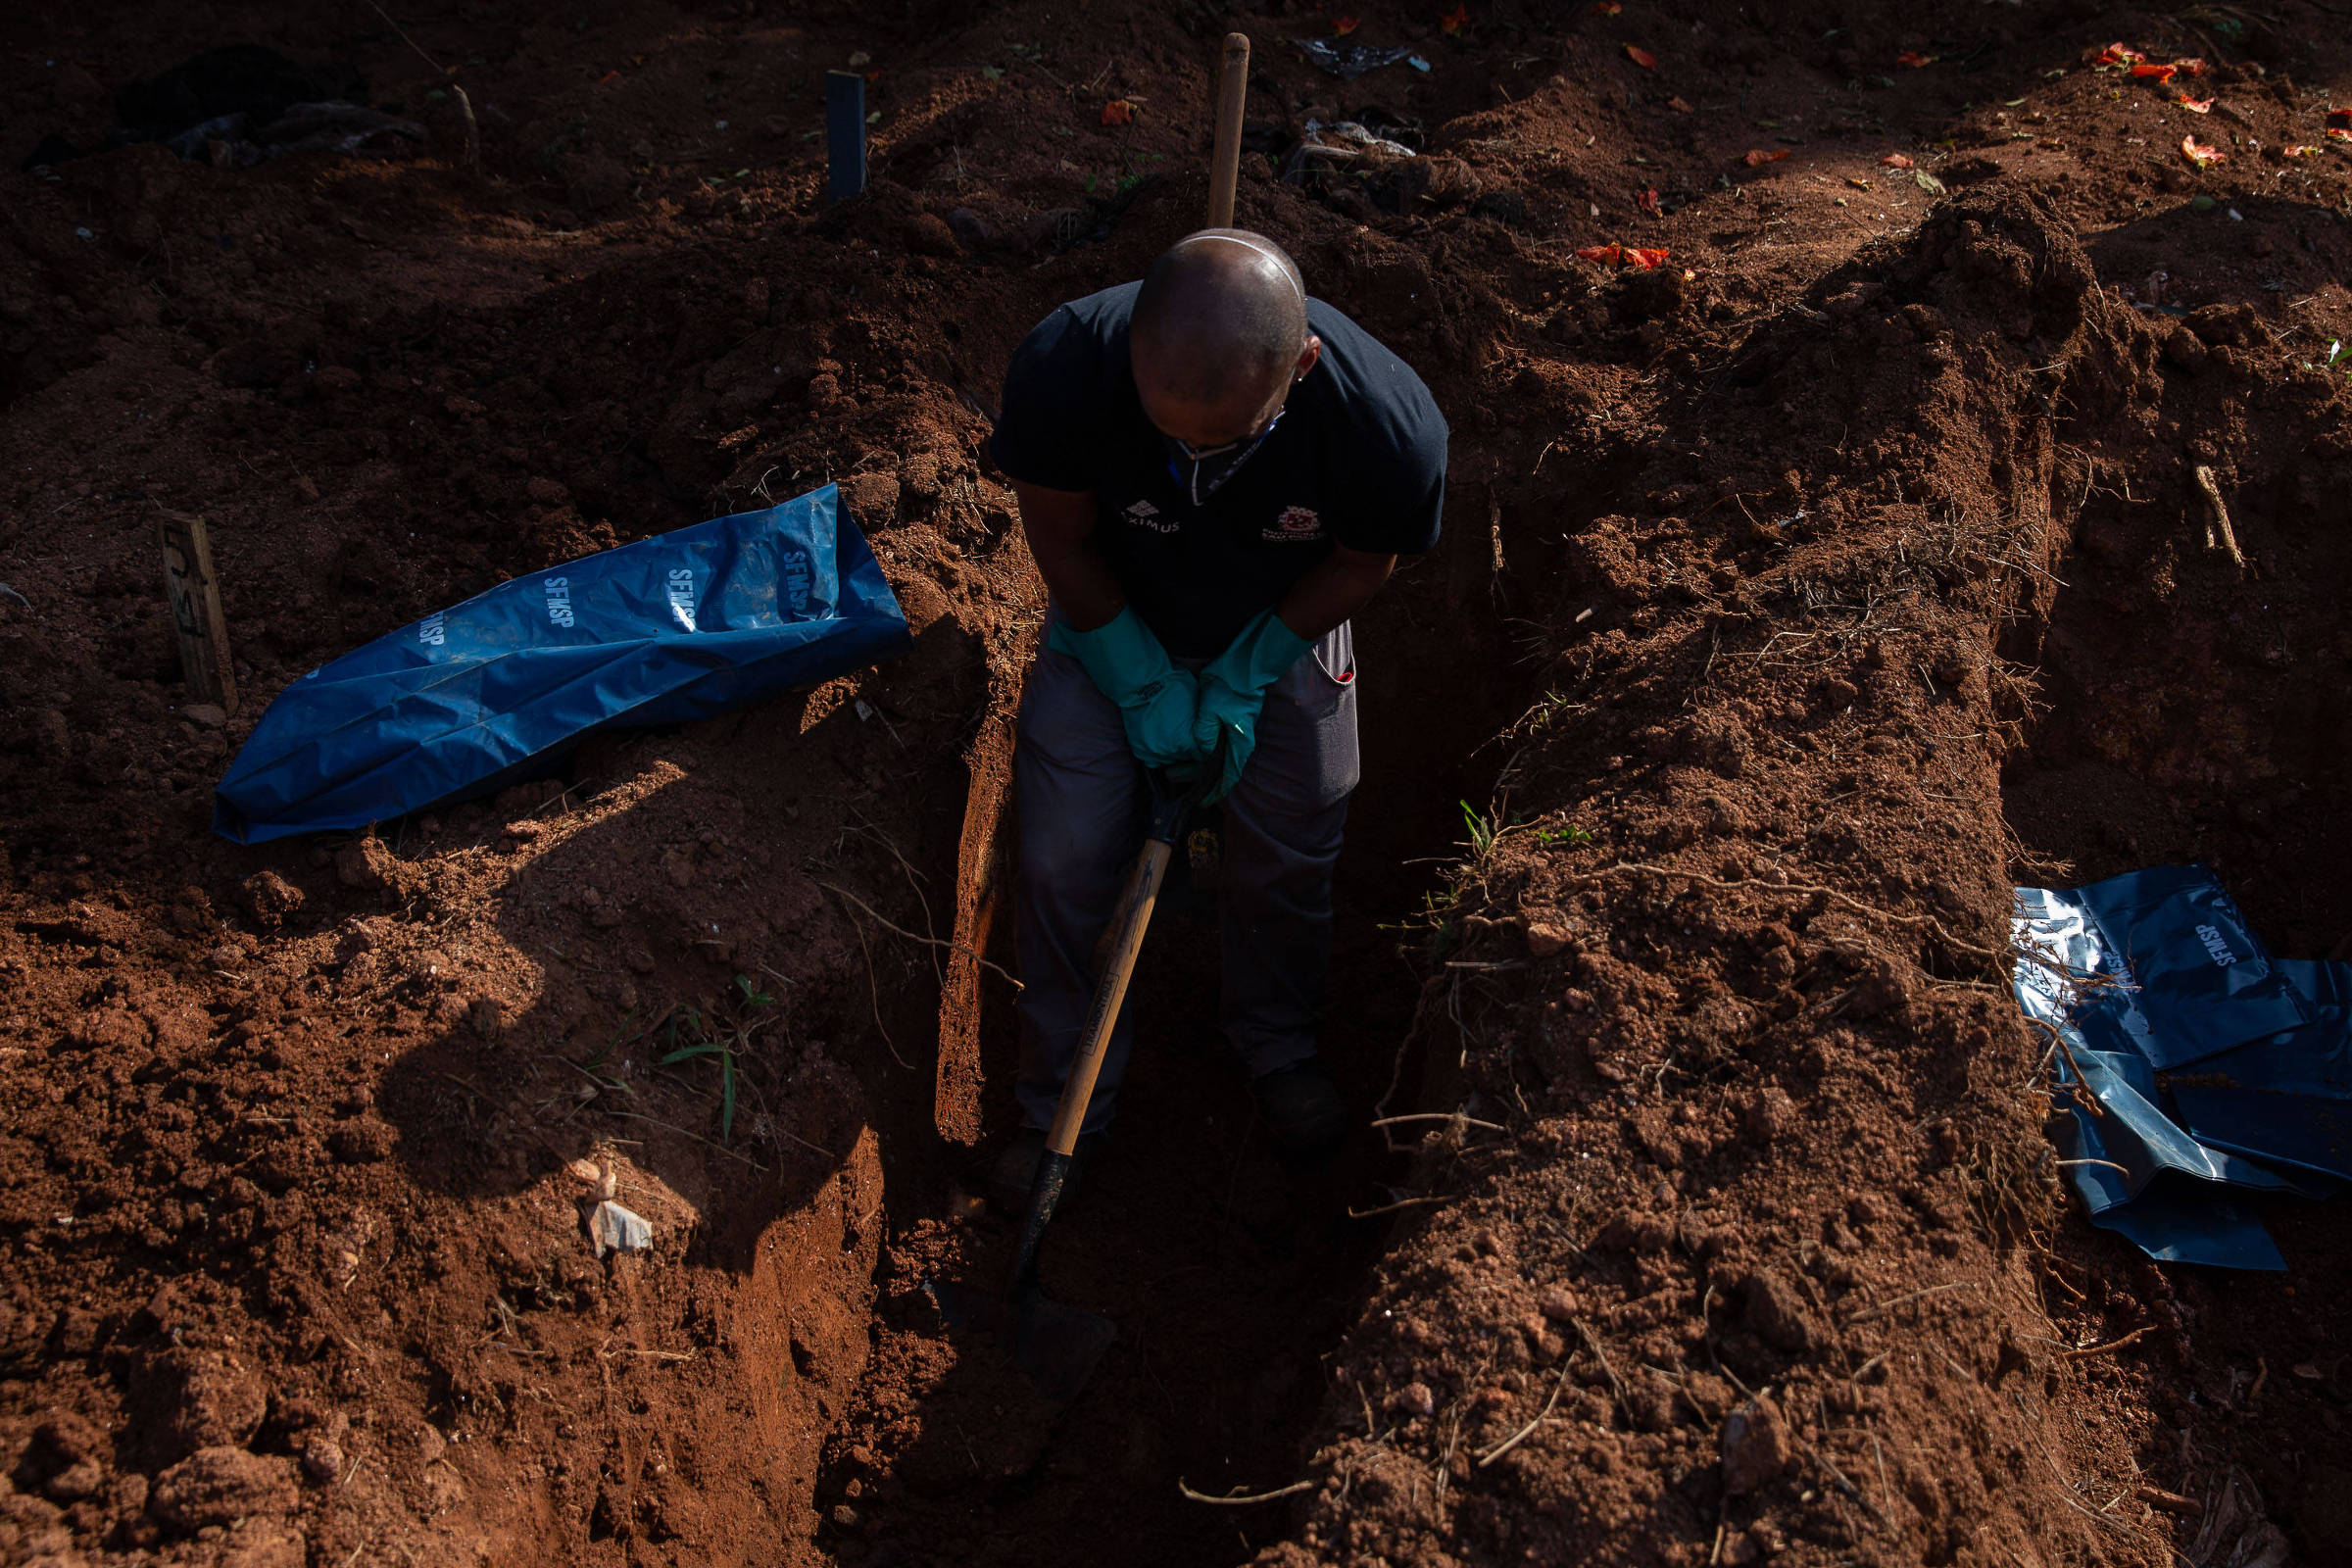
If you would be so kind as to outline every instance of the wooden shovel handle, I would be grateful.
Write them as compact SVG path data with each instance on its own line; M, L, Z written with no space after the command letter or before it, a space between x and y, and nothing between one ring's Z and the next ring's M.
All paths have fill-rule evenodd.
M1111 928L1114 934L1082 1037L1079 1054L1063 1088L1046 1145L1053 1153L1067 1156L1074 1152L1108 1044L1173 853L1171 844L1154 839L1147 842L1114 908Z
M1228 33L1224 44L1213 147L1207 227L1224 228L1233 224L1251 41L1239 31Z

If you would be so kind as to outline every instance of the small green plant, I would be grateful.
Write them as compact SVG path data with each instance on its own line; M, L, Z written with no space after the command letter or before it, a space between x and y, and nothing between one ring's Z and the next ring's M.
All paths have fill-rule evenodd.
M1571 847L1593 843L1593 835L1582 826L1571 823L1558 828L1541 828L1537 830L1536 838L1539 845L1547 848L1556 845Z
M749 1038L751 1027L738 1014L734 1026L714 1031L699 1009L681 1008L669 1015L665 1039L670 1049L657 1060L659 1065L667 1066L713 1056L721 1069L721 1141L731 1141L732 1124L737 1102L738 1079L736 1048ZM744 1008L762 1009L775 1005L774 996L759 988L749 976L738 972L733 981Z
M673 1016L668 1033L673 1048L659 1058L659 1065L672 1065L707 1056L715 1056L721 1069L721 1141L730 1140L736 1099L737 1075L732 1041L725 1037L714 1037L704 1031L701 1015L692 1009L686 1009L681 1020ZM676 1045L682 1020L690 1034L688 1044Z
M1498 833L1498 824L1495 819L1482 813L1465 799L1459 803L1473 858L1483 858L1493 848Z
M1451 922L1451 911L1460 904L1461 890L1457 884L1449 883L1424 893L1422 906L1418 913L1390 922L1379 922L1375 928L1383 931L1401 933L1435 931Z

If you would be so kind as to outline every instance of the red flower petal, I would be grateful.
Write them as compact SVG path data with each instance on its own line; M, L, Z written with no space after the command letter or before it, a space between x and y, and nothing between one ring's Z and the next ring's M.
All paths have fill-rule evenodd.
M1636 45L1629 43L1624 45L1624 50L1628 58L1637 65L1646 70L1655 70L1657 65L1656 57Z

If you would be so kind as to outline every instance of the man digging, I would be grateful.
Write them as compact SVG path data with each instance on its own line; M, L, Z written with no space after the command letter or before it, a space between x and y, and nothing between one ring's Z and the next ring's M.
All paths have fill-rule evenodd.
M1221 1028L1250 1073L1260 1117L1278 1155L1298 1164L1330 1154L1347 1132L1346 1107L1316 1050L1330 942L1332 871L1359 766L1350 617L1380 589L1400 556L1428 552L1440 533L1447 427L1411 368L1334 308L1306 296L1298 267L1268 238L1241 229L1209 229L1188 236L1158 258L1145 278L1063 305L1030 332L1011 362L991 453L1017 494L1025 535L1051 592L1047 636L1028 677L1016 737L1022 1129L995 1164L991 1196L1008 1212L1022 1207L1090 1006L1096 946L1148 825L1148 768L1195 777L1224 751L1206 799L1223 804ZM1123 1014L1109 1045L1070 1176L1072 1189L1110 1122L1133 1025Z

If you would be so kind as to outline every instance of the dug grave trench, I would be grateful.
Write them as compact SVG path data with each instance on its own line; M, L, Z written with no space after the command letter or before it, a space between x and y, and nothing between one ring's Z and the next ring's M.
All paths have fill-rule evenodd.
M971 1219L984 1163L921 1126L883 1141L891 1222L877 1288L875 1356L863 1396L831 1436L818 1495L828 1543L842 1555L888 1563L955 1555L971 1520L987 1520L986 1542L966 1542L972 1560L1014 1559L1041 1546L1073 1563L1115 1549L1125 1561L1214 1561L1280 1533L1278 1510L1248 1519L1187 1499L1170 1478L1208 1495L1253 1491L1290 1474L1327 1378L1321 1360L1344 1327L1394 1216L1401 1168L1381 1133L1361 1128L1335 1165L1308 1174L1283 1170L1258 1133L1242 1072L1214 1032L1216 939L1206 897L1178 894L1156 919L1132 1000L1140 1030L1112 1140L1076 1209L1054 1221L1046 1283L1054 1297L1112 1316L1121 1338L1077 1402L1056 1413L1018 1384L990 1349L946 1339L926 1280L997 1277L1008 1243L1002 1219ZM1467 834L1464 802L1487 800L1494 763L1485 742L1527 698L1508 641L1484 630L1437 648L1411 622L1448 615L1465 589L1448 553L1458 549L1491 565L1497 543L1482 499L1470 497L1447 554L1405 575L1358 621L1364 771L1336 883L1337 926L1323 1051L1360 1121L1378 1108L1413 1109L1422 1061L1404 1054L1428 971L1426 902ZM1015 1043L1004 988L992 986L982 1036L985 1126L1008 1128ZM1469 574L1482 601L1496 587L1484 569Z
M2342 960L2352 954L2352 689L2346 675L2343 456L2325 417L2262 417L2202 375L2168 374L2162 410L2220 439L2194 456L2219 461L2242 566L2224 548L2194 464L2159 465L2130 446L2080 450L2060 491L2080 500L2046 603L2008 629L2001 652L2037 666L2042 707L2004 770L2004 811L2016 837L2020 882L2070 887L2156 864L2199 862L2219 876L2276 957ZM2151 1412L2161 1437L2146 1459L2152 1484L2211 1510L2232 1475L2318 1561L2343 1546L2340 1495L2352 1480L2328 1455L2345 1428L2339 1303L2352 1286L2352 1247L2339 1206L2279 1198L2255 1204L2287 1262L2284 1274L2153 1266L2126 1242L2075 1223L2054 1229L2047 1299L2061 1333L2087 1345L2151 1334L2161 1348L2144 1361L2096 1368L2096 1396ZM2227 354L2233 322L2214 312L2195 324Z

